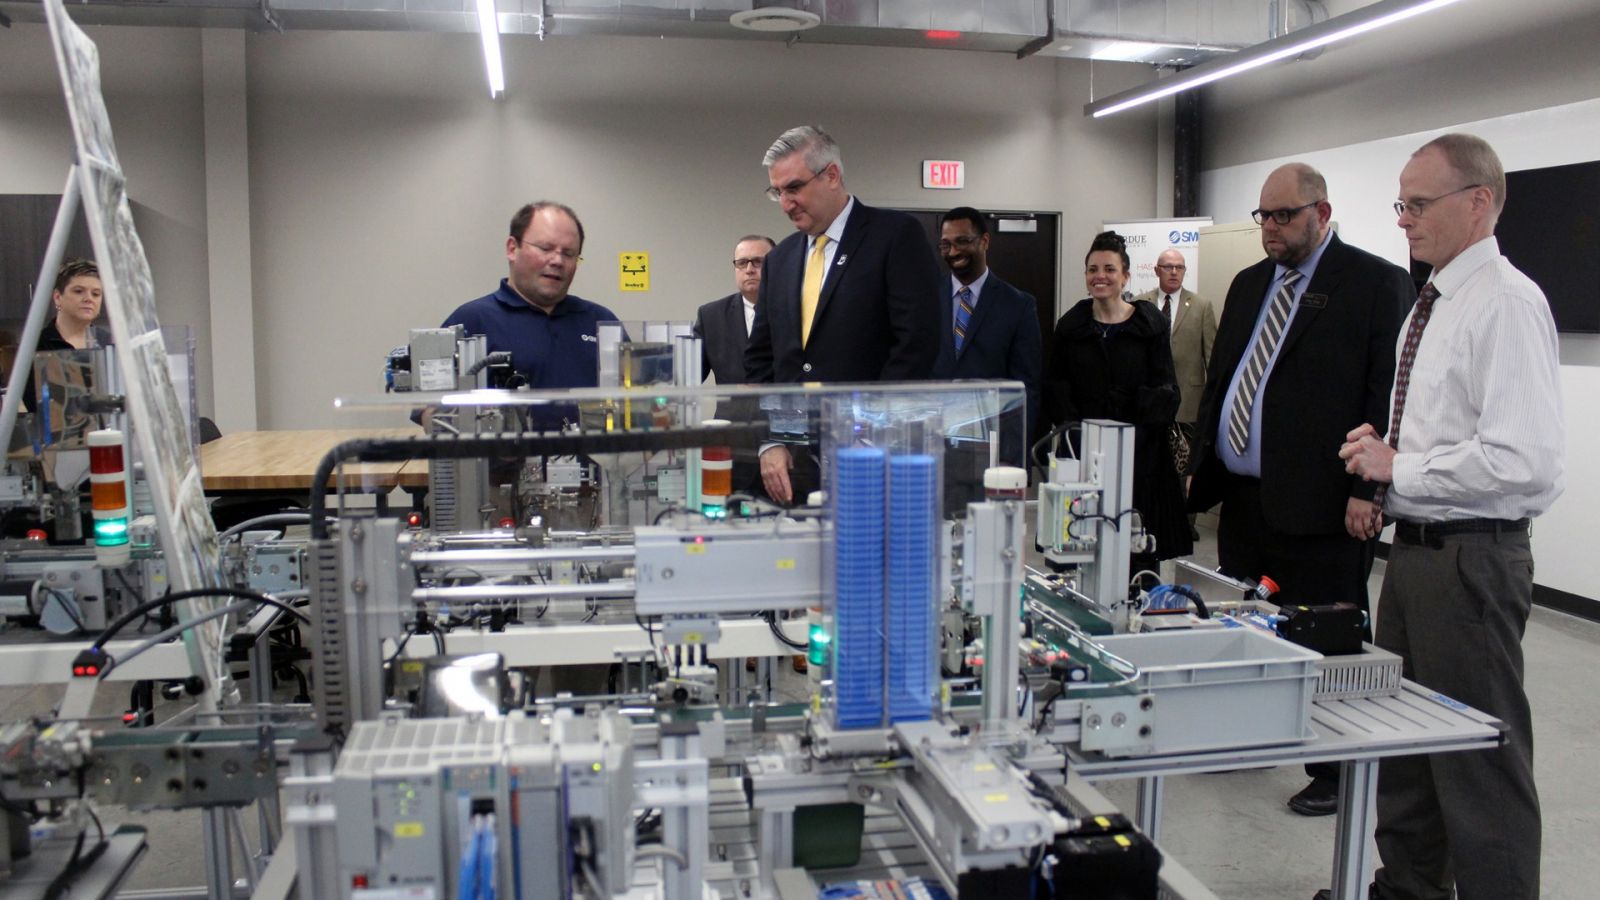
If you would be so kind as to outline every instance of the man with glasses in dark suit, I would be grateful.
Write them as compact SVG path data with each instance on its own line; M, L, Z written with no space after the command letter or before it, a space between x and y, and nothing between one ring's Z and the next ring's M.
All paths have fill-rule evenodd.
M1330 227L1332 211L1324 178L1308 164L1290 163L1271 172L1260 193L1260 207L1253 212L1267 258L1236 275L1224 305L1198 415L1189 500L1191 511L1203 511L1221 503L1217 546L1221 572L1238 579L1269 577L1280 586L1277 602L1310 605L1348 602L1368 610L1367 582L1374 551L1374 485L1347 473L1336 453L1350 431L1363 424L1381 426L1387 413L1399 323L1416 295L1406 270L1342 242ZM1288 801L1302 815L1329 815L1337 811L1338 768L1320 764L1306 767L1313 783Z

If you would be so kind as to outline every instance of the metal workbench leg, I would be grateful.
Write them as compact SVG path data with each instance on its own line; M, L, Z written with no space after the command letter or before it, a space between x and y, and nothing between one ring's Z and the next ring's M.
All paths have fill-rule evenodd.
M1332 900L1362 900L1366 895L1367 871L1368 866L1367 839L1373 833L1375 822L1373 802L1377 780L1377 762L1369 760L1345 760L1341 764L1341 776L1336 825L1336 847L1332 883Z
M1164 787L1164 779L1160 776L1150 776L1138 780L1137 806L1135 824L1153 843L1159 841L1159 830L1162 811L1162 798Z
M210 900L232 900L232 877L230 823L222 807L208 807L201 811L203 848L207 885L207 893Z

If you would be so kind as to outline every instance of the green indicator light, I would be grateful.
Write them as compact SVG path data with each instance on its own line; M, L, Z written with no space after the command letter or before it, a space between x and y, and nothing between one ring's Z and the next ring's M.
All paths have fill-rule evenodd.
M602 764L598 762L594 762L591 767L593 771L597 773L602 771Z
M702 514L704 518L711 519L724 519L728 517L728 512L726 508L718 504L710 503L702 504Z
M831 641L831 636L821 624L812 624L809 628L808 638L809 646L807 657L810 664L820 666L826 665L828 656L828 646Z
M96 519L94 523L95 542L97 546L107 547L124 545L128 543L128 523L125 517Z

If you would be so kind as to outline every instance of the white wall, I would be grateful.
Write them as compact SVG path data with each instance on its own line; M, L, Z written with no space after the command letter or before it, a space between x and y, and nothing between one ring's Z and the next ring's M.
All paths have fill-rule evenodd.
M251 185L261 419L264 427L287 428L329 424L328 400L337 393L375 391L382 354L405 340L407 327L433 327L458 304L488 292L503 275L506 220L521 202L542 197L562 200L580 212L589 238L573 293L604 304L624 319L689 319L698 305L732 290L729 252L738 235L761 231L781 239L792 227L764 194L763 152L786 126L818 121L841 141L847 185L868 203L942 209L959 204L1064 212L1064 241L1069 248L1083 244L1104 212L1150 216L1155 114L1095 125L1080 115L1088 94L1087 64L993 54L732 41L617 38L506 39L508 90L502 101L487 98L477 42L472 35L296 33L251 35L249 45ZM919 178L923 158L964 158L970 169L964 191L922 191ZM651 253L651 292L623 294L617 290L617 255L625 250ZM1138 66L1096 66L1096 91L1115 91L1146 75Z
M333 397L377 393L384 354L414 327L434 326L458 304L490 290L502 275L505 222L520 203L544 196L578 208L590 237L574 292L607 305L625 319L688 318L697 305L732 289L727 263L733 238L752 230L783 237L790 225L762 193L761 153L781 129L804 122L823 123L843 144L847 184L868 203L939 209L959 204L1062 212L1065 260L1090 238L1102 217L1150 217L1157 142L1154 110L1096 123L1080 115L1083 103L1150 77L1140 66L974 53L759 42L507 36L504 41L509 87L504 100L489 100L474 35L306 32L245 35L243 63L228 65L237 41L215 35L207 57L199 30L97 27L107 101L133 198L156 213L145 238L164 322L189 324L200 340L201 411L240 427L304 429L393 420L334 411ZM69 151L65 116L44 26L22 24L0 32L0 192L59 192ZM617 253L636 249L652 253L652 292L622 295L615 288ZM967 159L967 189L923 192L918 179L921 158ZM214 409L212 372L230 409ZM210 361L213 337L235 342ZM241 77L247 110L237 109Z
M1258 203L1260 185L1271 168L1293 159L1315 165L1328 179L1329 196L1344 239L1406 266L1407 247L1390 207L1398 192L1398 173L1413 150L1435 135L1456 130L1476 133L1494 145L1508 171L1600 159L1600 100L1594 99L1600 80L1592 46L1600 34L1600 2L1581 0L1569 4L1532 3L1527 18L1509 22L1494 41L1466 48L1444 35L1436 49L1423 42L1439 30L1425 16L1337 57L1284 68L1212 96L1207 105L1208 165L1201 178L1202 212L1223 223L1243 220ZM1600 336L1564 335L1560 339L1561 374L1567 433L1567 491L1535 526L1536 580L1542 585L1600 601L1600 557L1592 548L1592 512L1600 503L1600 472L1586 463L1600 433Z

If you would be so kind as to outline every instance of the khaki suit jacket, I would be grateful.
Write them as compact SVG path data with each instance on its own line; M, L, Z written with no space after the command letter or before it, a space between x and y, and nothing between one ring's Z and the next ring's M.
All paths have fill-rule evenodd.
M1192 424L1198 417L1199 406L1206 380L1206 373L1217 329L1217 320L1214 308L1209 301L1186 288L1181 288L1177 300L1177 307L1171 331L1171 348L1181 401L1175 421ZM1141 295L1136 300L1147 300L1160 309L1162 292L1158 289Z

